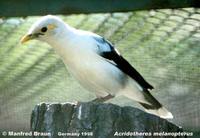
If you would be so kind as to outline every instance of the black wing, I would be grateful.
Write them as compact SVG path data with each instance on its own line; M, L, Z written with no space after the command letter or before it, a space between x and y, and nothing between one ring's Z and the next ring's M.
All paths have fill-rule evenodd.
M138 83L143 89L144 90L153 89L153 86L148 83L140 74L140 73L135 70L137 69L135 69L129 64L127 60L123 58L110 42L101 37L95 37L95 40L98 41L98 46L100 51L100 55L105 58L110 60L114 62L118 68L128 75Z

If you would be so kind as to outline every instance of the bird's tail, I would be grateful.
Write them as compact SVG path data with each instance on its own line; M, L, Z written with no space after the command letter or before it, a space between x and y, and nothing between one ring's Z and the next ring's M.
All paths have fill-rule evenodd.
M173 117L172 113L170 112L164 107L153 97L149 91L145 91L145 95L143 96L145 96L145 100L147 100L150 104L139 102L145 109L145 111L151 114L152 114L162 117L160 118L165 118L172 119Z
M139 88L136 82L131 79L127 85L120 94L121 94L125 96L130 99L134 100L141 104L145 109L146 112L159 116L163 118L173 118L173 116L166 108L162 106L160 102L154 98L148 90L143 90L142 88L138 89Z
M172 113L168 111L165 107L161 106L163 107L161 107L158 109L145 109L145 111L151 114L153 114L161 117L162 118L168 119L172 119L173 117Z

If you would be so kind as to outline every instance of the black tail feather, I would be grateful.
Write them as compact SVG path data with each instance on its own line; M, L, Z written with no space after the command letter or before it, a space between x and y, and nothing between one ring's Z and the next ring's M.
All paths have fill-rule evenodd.
M159 101L154 98L149 91L146 90L144 95L146 100L151 104L149 104L140 102L141 105L146 109L158 109L162 107L161 103L159 103Z

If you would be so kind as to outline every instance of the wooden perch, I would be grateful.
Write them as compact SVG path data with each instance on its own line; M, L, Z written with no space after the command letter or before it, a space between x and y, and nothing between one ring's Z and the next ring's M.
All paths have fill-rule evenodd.
M152 115L140 110L133 107L120 107L116 105L110 104L100 104L94 103L88 102L90 103L80 103L78 106L73 104L68 103L64 104L50 104L44 103L36 105L32 113L31 120L31 130L34 132L48 132L52 135L48 138L57 138L74 137L70 135L78 135L79 133L79 138L85 137L92 138L115 138L120 135L132 135L128 137L134 137L135 132L136 138L139 137L139 133L142 135L142 133L149 133L145 135L152 135L149 137L155 137L156 133L171 132L182 132L182 129L164 119L162 119L156 116ZM185 136L181 136L178 138L182 138ZM37 138L43 138L38 136ZM144 136L140 136L140 137L146 137Z

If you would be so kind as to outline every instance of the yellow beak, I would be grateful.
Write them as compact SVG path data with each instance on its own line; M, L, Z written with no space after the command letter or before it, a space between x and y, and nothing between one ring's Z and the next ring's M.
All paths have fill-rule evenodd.
M28 34L28 35L23 36L20 41L22 44L23 44L28 41L32 39L33 39L32 34Z

